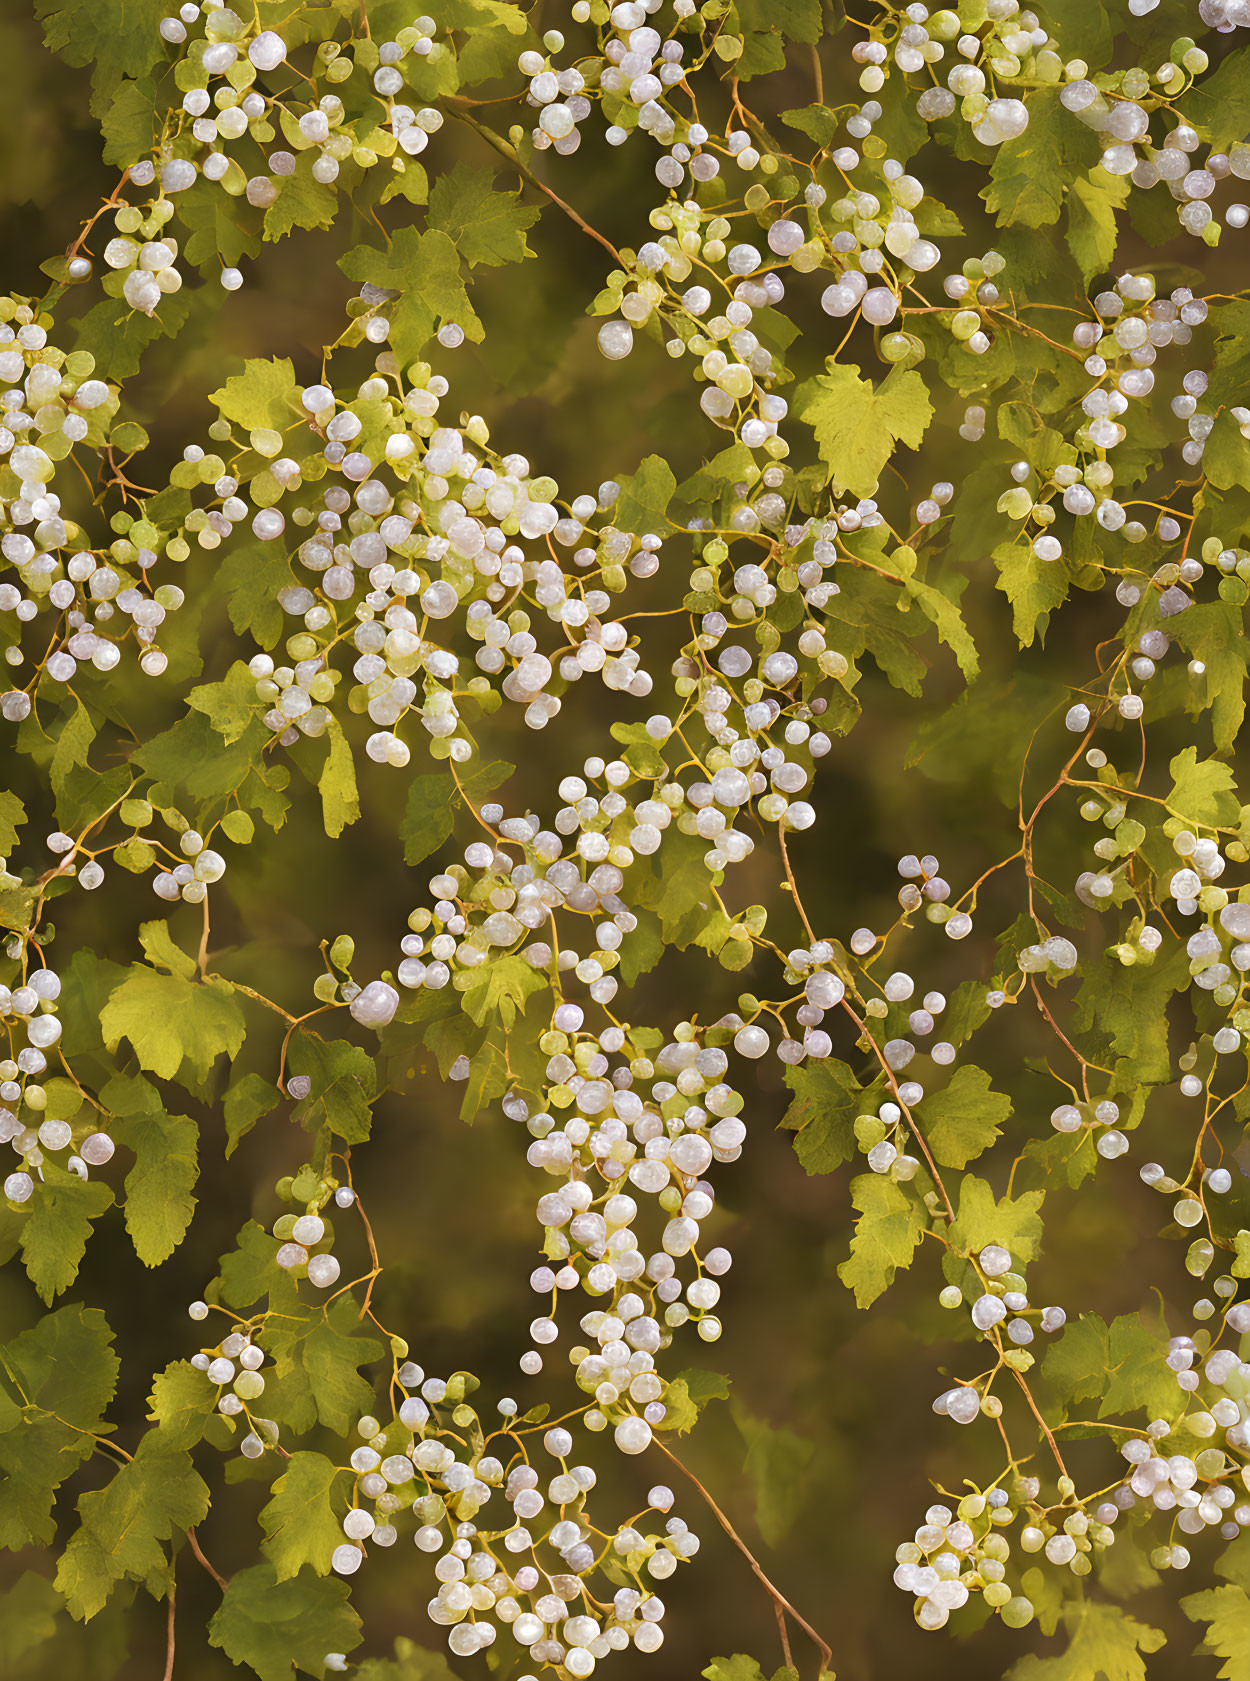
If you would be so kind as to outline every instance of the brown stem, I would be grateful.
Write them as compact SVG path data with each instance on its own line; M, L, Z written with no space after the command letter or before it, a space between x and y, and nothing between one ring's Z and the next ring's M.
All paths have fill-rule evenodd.
M624 267L624 260L615 246L581 217L579 213L548 186L524 164L511 144L479 121L454 98L449 98L447 102L456 117L471 127L502 156L532 185L546 196L586 234L607 250L617 264Z
M779 1615L789 1615L814 1643L820 1654L822 1671L831 1669L832 1649L808 1622L795 1609L768 1577L762 1567L734 1528L729 1519L697 1476L660 1441L653 1438L655 1447L692 1481L729 1538L747 1560L753 1572L769 1595Z
M213 1566L204 1553L199 1543L194 1526L188 1528L186 1532L189 1544L196 1559L215 1581L223 1593L227 1591L229 1584L228 1580Z
M171 1557L170 1578L168 1601L166 1644L166 1661L162 1681L172 1681L175 1657L175 1609L176 1587L174 1575L175 1559Z
M776 1617L785 1665L787 1669L794 1670L794 1665L788 1635L785 1612L779 1604L773 1604Z
M1015 1379L1025 1397L1029 1407L1044 1434L1060 1472L1064 1477L1068 1475L1063 1459L1051 1430L1037 1407L1029 1387L1021 1373L1012 1368L1012 1372Z
M801 900L790 863L783 829L779 825L778 832L780 854L792 897L810 943L815 944L816 938Z

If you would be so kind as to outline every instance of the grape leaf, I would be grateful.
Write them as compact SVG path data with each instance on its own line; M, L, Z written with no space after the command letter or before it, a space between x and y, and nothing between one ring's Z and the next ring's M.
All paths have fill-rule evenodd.
M828 1174L855 1156L854 1118L863 1110L874 1107L871 1093L861 1088L847 1065L831 1057L785 1067L783 1078L795 1095L780 1125L795 1132L795 1153L807 1174Z
M237 1572L231 1579L219 1607L209 1623L209 1640L237 1665L248 1665L262 1681L289 1681L294 1669L321 1677L327 1651L350 1652L360 1643L360 1621L348 1602L348 1585L336 1577L320 1578L307 1567L288 1581L279 1581L273 1564L266 1562Z
M497 957L462 973L468 983L463 992L465 1011L481 1027L489 1018L498 1017L506 1033L513 1026L518 1012L524 1013L527 998L548 986L545 976L537 971L523 955L511 954Z
M101 1028L106 1046L113 1051L123 1037L128 1038L141 1067L165 1079L175 1079L185 1060L203 1081L219 1054L236 1055L244 1042L245 1021L233 987L217 977L197 983L181 975L167 974L135 964L121 984L112 992L101 1015Z
M241 1140L260 1118L271 1112L280 1100L281 1095L277 1088L257 1073L251 1071L228 1088L223 1099L223 1112L227 1135L226 1158L231 1156Z
M1030 117L1025 131L995 148L989 170L990 184L980 193L1001 228L1015 223L1031 229L1049 225L1057 220L1064 202L1066 187L1081 168L1096 165L1101 147L1092 130L1061 105L1057 89L1043 88L1032 91L1025 103Z
M1012 604L1014 632L1021 647L1031 646L1035 638L1044 639L1051 612L1067 599L1070 577L1061 561L1042 561L1026 542L1004 542L993 550L993 559L998 575L998 586Z
M324 1124L350 1145L364 1142L368 1138L372 1116L370 1105L377 1091L377 1071L373 1059L361 1048L342 1041L323 1041L310 1034L298 1034L292 1040L289 1059L291 1072L309 1077L312 1083L308 1097L300 1101L291 1117L311 1131Z
M1235 777L1230 766L1213 759L1198 762L1196 748L1190 745L1174 757L1168 766L1174 783L1166 802L1173 813L1198 826L1237 826L1240 815L1240 803L1236 795Z
M118 1469L104 1488L84 1494L78 1502L80 1524L61 1557L55 1582L72 1616L86 1621L102 1608L116 1583L126 1577L148 1582L164 1577L168 1564L161 1543L202 1520L209 1507L209 1490L192 1466L188 1452L170 1448L155 1431L144 1436L132 1460Z
M1101 1398L1098 1417L1124 1416L1142 1410L1150 1417L1173 1417L1183 1410L1184 1397L1176 1388L1174 1375L1165 1363L1166 1345L1138 1314L1120 1315L1108 1326L1098 1315L1090 1314L1065 1327L1062 1337L1047 1349L1042 1371L1063 1395L1074 1401Z
M872 1173L856 1177L851 1184L851 1199L859 1214L850 1248L850 1257L838 1267L839 1278L854 1294L858 1308L867 1308L890 1286L898 1269L909 1267L924 1231L924 1219L914 1196L886 1177Z
M112 0L110 5L101 5L98 0L35 0L35 15L44 26L44 43L74 67L91 67L93 91L92 109L104 113L117 86L125 77L141 78L162 59L164 50L158 26L167 9L161 0Z
M16 1550L30 1543L48 1544L56 1532L51 1516L56 1490L94 1450L92 1435L109 1431L102 1416L114 1394L120 1364L112 1349L112 1334L102 1312L73 1305L56 1310L0 1348L0 1547Z
M917 449L933 414L925 382L915 370L895 368L876 387L859 377L859 367L849 364L830 364L828 371L803 385L793 400L801 419L812 426L820 455L835 486L860 498L874 494L881 473L899 441Z
M1228 1584L1186 1596L1180 1602L1185 1614L1193 1621L1208 1624L1202 1643L1204 1648L1225 1660L1218 1673L1223 1681L1250 1681L1250 1596L1241 1585Z
M776 1427L754 1416L739 1402L731 1404L732 1415L747 1448L743 1470L750 1479L754 1490L756 1523L765 1541L775 1548L786 1536L811 1492L808 1472L815 1453L814 1444L786 1427Z
M263 429L283 430L304 413L299 406L293 364L289 358L246 360L242 374L231 376L221 388L209 394L209 400L216 405L224 418L237 422L249 431ZM255 703L254 681L250 700Z
M264 213L264 240L276 241L294 229L326 229L333 223L338 204L338 197L332 187L317 180L312 171L318 155L314 148L298 154L294 172L278 178L278 197Z
M664 535L671 525L666 510L676 490L676 479L667 462L657 455L651 455L642 462L637 473L620 477L620 492L613 514L613 522L620 530L642 534Z
M439 175L430 194L426 226L448 235L469 265L494 267L521 261L534 255L524 233L540 218L540 207L522 204L519 192L496 189L494 170L474 168L460 161Z
M30 1212L21 1228L21 1252L29 1278L46 1304L75 1282L93 1222L111 1206L115 1198L108 1186L98 1181L84 1181L46 1156L41 1170L43 1181L30 1201Z
M960 1182L956 1219L948 1232L953 1248L973 1252L992 1244L1005 1246L1017 1261L1028 1263L1036 1257L1042 1236L1041 1208L1045 1193L1039 1190L1026 1192L1017 1197L1005 1196L997 1200L987 1182L967 1173Z
M386 253L369 246L358 246L341 257L339 265L348 278L401 293L392 310L391 342L401 361L408 362L418 357L440 323L458 324L473 343L481 343L485 329L471 305L461 276L459 250L451 238L439 229L418 230L409 226L397 230Z
M16 794L8 791L0 791L0 859L8 859L16 846L18 838L17 833L18 827L26 823L26 812L23 804Z
M114 1130L116 1138L135 1153L136 1161L126 1178L125 1220L137 1253L143 1263L152 1268L168 1258L184 1237L197 1202L192 1193L199 1174L197 1123L188 1117L165 1113L155 1090L142 1081L113 1081L105 1089L104 1100L119 1113L117 1096L111 1094L118 1085L144 1086L152 1101L131 1112Z
M1142 1654L1158 1651L1166 1641L1163 1632L1135 1620L1116 1605L1085 1600L1066 1607L1062 1617L1070 1642L1065 1652L1049 1658L1030 1654L1017 1661L1007 1672L1006 1681L1146 1681L1147 1671Z
M344 1538L332 1495L340 1473L331 1460L316 1452L295 1452L272 1487L272 1497L261 1513L261 1523L265 1533L264 1551L273 1564L279 1583L297 1575L306 1563L322 1576L329 1574L331 1554Z
M324 827L329 836L336 838L361 815L353 751L339 723L333 719L328 730L329 749L318 784L322 805Z
M215 1412L216 1386L202 1373L183 1359L171 1363L155 1377L149 1401L149 1418L157 1427L161 1441L170 1449L188 1449L201 1440L206 1425Z
M1087 175L1073 178L1068 199L1068 244L1087 282L1108 269L1114 257L1117 244L1116 213L1126 205L1131 188L1127 177L1111 176L1100 164Z
M992 1089L989 1077L983 1070L967 1064L961 1064L946 1087L924 1098L919 1119L920 1130L938 1162L943 1166L962 1168L994 1143L1011 1111L1010 1098Z

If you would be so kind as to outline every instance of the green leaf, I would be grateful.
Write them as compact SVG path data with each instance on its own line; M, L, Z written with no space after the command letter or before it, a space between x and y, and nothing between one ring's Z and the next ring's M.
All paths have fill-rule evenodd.
M226 744L230 745L242 738L260 715L262 709L256 694L256 681L243 661L235 661L223 681L194 687L187 696L189 705L206 716ZM267 368L271 364L251 363L250 368ZM246 408L250 405L241 398L238 407ZM260 406L257 398L257 413Z
M92 1436L109 1430L102 1417L115 1391L120 1363L112 1350L112 1334L102 1312L73 1304L46 1315L32 1328L0 1347L0 1547L16 1550L28 1544L49 1544L56 1533L51 1517L55 1491L94 1450Z
M534 255L524 234L540 217L540 207L522 204L519 192L495 189L493 169L477 169L459 161L439 175L430 194L427 227L446 233L469 264L493 267L521 261Z
M262 249L259 234L262 217L243 201L225 193L220 185L201 176L191 188L178 195L178 217L187 233L183 254L188 263L198 268L207 280L216 281L224 264L238 266L243 258L256 258ZM227 295L217 287L214 293L207 294L215 305ZM166 309L163 302L157 317Z
M10 791L0 791L0 859L8 860L17 844L17 828L26 822L26 812L22 801Z
M1169 770L1174 782L1166 804L1174 814L1199 827L1237 826L1241 815L1233 771L1229 766L1213 759L1198 762L1196 747L1188 746L1171 760Z
M311 148L298 154L295 169L291 174L278 178L279 196L264 214L264 240L277 241L295 228L310 229L326 229L334 220L339 198L332 187L317 180L312 172L318 153L317 149Z
M59 797L66 791L72 770L87 766L89 749L97 734L97 727L86 707L78 700L73 712L68 715L58 735L50 766L50 778L54 793Z
M267 429L281 431L304 414L299 405L293 365L289 358L245 361L243 373L229 378L221 388L209 394L209 401L215 404L224 418L237 422L249 431ZM255 703L255 693L253 679L251 699Z
M261 1681L289 1681L294 1669L321 1677L325 1655L332 1651L348 1653L360 1643L360 1620L350 1606L347 1584L335 1577L320 1578L307 1567L289 1581L279 1581L273 1564L267 1562L242 1570L232 1577L221 1604L209 1623L209 1642L224 1651L234 1664L248 1666Z
M941 1166L963 1168L996 1141L1012 1107L1009 1097L992 1089L988 1074L972 1065L960 1064L946 1088L924 1097L919 1129Z
M1131 190L1128 178L1110 175L1100 164L1087 176L1078 176L1073 179L1068 200L1068 244L1087 282L1108 269L1114 259L1117 243L1116 213L1126 205Z
M822 149L830 145L837 130L837 115L826 106L814 104L807 106L781 112L782 122L804 134Z
M972 681L979 675L980 665L976 645L968 629L959 606L940 588L920 579L908 578L906 585L907 593L917 602L927 618L934 624L940 639L954 654L960 669L967 680Z
M62 1602L50 1580L32 1570L26 1570L0 1598L0 1673L14 1678L32 1673L21 1663L25 1657L54 1637L57 1631L57 1615L62 1608Z
M285 1342L275 1337L275 1369L280 1378L298 1370L306 1382L317 1420L339 1435L347 1435L359 1417L370 1409L375 1399L372 1384L361 1375L358 1368L376 1361L384 1351L381 1344L361 1331L358 1307L350 1296L340 1295L325 1309L315 1309L308 1319L291 1327L290 1337Z
M877 387L860 378L857 365L833 364L827 373L807 382L795 396L801 419L812 426L820 456L836 489L867 498L876 491L880 475L899 441L917 449L933 414L925 382L915 370L894 368Z
M968 1173L960 1182L956 1219L949 1229L949 1238L953 1247L961 1251L976 1252L991 1244L1001 1245L1009 1250L1015 1260L1025 1263L1032 1261L1038 1253L1043 1230L1040 1214L1044 1193L1039 1190L1026 1192L1017 1197L1005 1196L998 1200L985 1181Z
M43 1181L29 1204L31 1211L21 1227L21 1250L26 1271L41 1298L48 1304L75 1281L93 1223L113 1204L114 1196L108 1186L98 1181L83 1181L46 1156L42 1168Z
M453 1671L444 1654L417 1646L412 1640L402 1636L396 1638L394 1645L396 1655L394 1659L373 1658L364 1661L354 1672L354 1681L460 1681L460 1677Z
M751 1414L737 1402L730 1409L747 1448L744 1470L751 1481L755 1495L755 1518L761 1534L769 1546L776 1547L788 1532L811 1491L808 1473L815 1451L814 1444L785 1427L775 1427Z
M192 1193L199 1175L197 1124L188 1117L166 1114L156 1098L157 1107L133 1114L115 1129L117 1138L135 1153L136 1160L125 1181L125 1221L138 1255L145 1265L152 1268L167 1259L183 1239L197 1203Z
M332 1461L315 1452L296 1452L291 1456L282 1475L272 1485L272 1498L259 1515L265 1534L264 1551L273 1564L279 1583L296 1576L304 1565L310 1565L319 1576L329 1574L332 1554L344 1537L332 1498L335 1482L340 1473Z
M1083 981L1075 997L1070 1030L1079 1035L1078 1044L1089 1038L1085 1053L1102 1060L1105 1045L1117 1059L1117 1085L1122 1091L1142 1084L1159 1085L1173 1078L1168 1039L1167 1004L1173 993L1189 985L1188 959L1184 947L1177 944L1165 958L1158 955L1152 963L1124 966L1114 955L1106 952L1083 963Z
M1224 150L1234 142L1243 142L1250 131L1250 91L1247 87L1244 61L1240 52L1225 57L1214 70L1185 94L1186 117L1204 133L1213 150Z
M1049 0L1048 17L1059 39L1063 40L1065 52L1077 54L1088 62L1092 69L1098 69L1108 61L1118 27L1100 0Z
M56 1583L72 1616L85 1621L102 1609L114 1585L123 1578L163 1580L168 1564L161 1543L202 1520L209 1507L209 1492L185 1451L170 1448L153 1432L143 1437L132 1460L118 1469L104 1489L83 1494L78 1503L80 1524L59 1561Z
M158 25L166 10L161 0L113 0L110 5L101 5L98 0L35 0L34 13L44 27L44 43L74 67L90 67L96 102L101 110L107 109L107 98L124 77L141 78L165 56Z
M620 493L612 515L613 522L621 531L664 536L671 526L666 510L677 488L676 479L667 462L656 454L643 460L635 474L621 476Z
M102 155L105 162L123 168L128 168L150 154L153 148L156 96L153 84L148 78L122 82L110 102L101 123L104 142Z
M1071 1402L1101 1398L1098 1418L1121 1417L1143 1410L1148 1417L1174 1417L1184 1409L1184 1397L1176 1388L1175 1377L1166 1364L1166 1342L1137 1314L1118 1316L1109 1326L1097 1315L1086 1315L1065 1327L1062 1337L1049 1346L1043 1364L1043 1375Z
M518 1013L524 1013L527 997L548 987L547 979L521 954L511 954L497 957L464 972L469 982L463 993L465 1010L479 1026L485 1025L488 1018L498 1017L506 1033L511 1029Z
M1229 1584L1183 1597L1180 1605L1191 1620L1208 1624L1201 1643L1208 1652L1225 1660L1218 1673L1222 1681L1250 1681L1250 1597L1240 1585Z
M184 1360L173 1362L155 1377L149 1401L149 1418L157 1427L161 1441L169 1448L190 1448L202 1439L206 1423L214 1416L216 1389L203 1373Z
M736 0L737 28L731 23L723 33L730 43L736 34L742 41L741 55L735 62L736 73L744 80L763 73L784 70L786 61L785 46L786 40L814 44L820 40L822 28L821 0Z
M350 279L401 292L392 309L391 343L402 363L416 359L441 324L457 323L473 343L481 343L485 331L470 302L461 277L459 249L449 236L437 228L421 232L410 226L398 228L386 253L369 246L358 246L341 257L339 266Z
M135 964L124 981L110 995L100 1018L104 1043L113 1051L123 1037L128 1038L141 1067L165 1079L174 1079L185 1061L203 1082L218 1055L236 1056L246 1033L243 1013L231 984L216 977L200 982Z
M410 865L419 864L435 852L452 833L457 792L454 781L446 771L436 771L413 776L410 780L407 799L398 832L404 847L404 861Z
M1030 120L1024 132L994 149L989 169L990 184L980 193L1001 228L1015 223L1032 229L1055 223L1062 209L1066 187L1083 165L1088 168L1097 163L1101 147L1090 129L1061 105L1057 88L1034 89L1025 101Z
M898 1269L910 1266L926 1225L917 1199L887 1177L871 1173L854 1178L851 1185L851 1199L860 1216L850 1246L850 1258L837 1268L842 1282L854 1293L858 1308L868 1308L891 1284Z
M1236 743L1245 715L1244 689L1247 666L1250 661L1250 645L1245 634L1243 609L1233 603L1219 600L1192 604L1184 613L1167 621L1169 634L1193 658L1200 659L1206 666L1205 680L1191 680L1186 689L1186 708L1195 714L1210 708L1213 743L1217 751L1227 751Z
M666 1432L671 1431L680 1436L688 1433L697 1422L705 1406L713 1399L728 1400L730 1392L730 1380L722 1374L690 1369L676 1374L670 1381L665 1396L665 1416L660 1427Z
M150 963L169 972L189 979L195 975L197 967L195 960L174 942L165 920L156 920L140 924L139 935L140 943Z
M333 719L328 730L329 749L318 784L322 803L324 827L329 836L337 838L345 827L355 822L360 816L360 806L353 753L340 724Z
M231 1156L241 1140L252 1128L257 1120L270 1113L280 1100L281 1095L277 1088L257 1073L250 1072L230 1086L224 1095L223 1108L227 1137L226 1158Z
M1030 646L1036 637L1044 640L1050 613L1066 600L1069 587L1069 575L1062 561L1042 561L1025 542L1010 541L997 545L992 554L998 577L997 586L1012 604L1015 636L1021 647Z
M1115 1605L1084 1600L1066 1607L1062 1619L1070 1640L1066 1651L1054 1657L1024 1656L1007 1671L1006 1681L1146 1681L1147 1671L1142 1654L1158 1651L1166 1641L1163 1632L1139 1622Z
M460 1120L470 1124L485 1107L503 1095L508 1086L508 1065L505 1036L501 1024L492 1022L483 1040L470 1057L470 1073L464 1084L464 1094L459 1113Z
M1230 412L1225 411L1216 415L1214 426L1207 440L1202 459L1203 470L1209 482L1220 489L1226 490L1236 486L1250 489L1250 443L1242 435L1240 427Z
M699 836L670 831L651 863L651 874L640 879L637 890L637 902L659 915L664 941L683 950L694 942L723 941L728 932L728 919L716 903L713 880L704 861L707 845Z
M119 382L136 374L145 349L158 339L176 335L185 324L190 311L190 296L188 292L165 297L159 309L152 317L131 310L123 300L106 297L73 321L74 349L87 351L95 357L95 376ZM219 188L214 188L217 201L223 196Z
M282 634L284 615L278 597L281 591L292 586L295 581L285 547L271 541L231 542L229 555L221 562L218 572L219 583L227 590L230 621L236 631L251 634L263 649L273 649Z
M349 1144L363 1143L370 1136L371 1104L377 1092L377 1068L372 1058L361 1048L344 1041L325 1041L303 1032L292 1039L289 1059L291 1072L311 1078L311 1092L293 1110L293 1117L310 1132L324 1125Z
M795 1095L780 1125L795 1132L795 1153L807 1174L827 1174L855 1156L854 1120L863 1108L873 1106L870 1096L859 1085L848 1066L832 1057L785 1067L783 1078Z
M227 1306L240 1310L252 1306L269 1290L271 1282L287 1277L276 1268L275 1259L279 1243L254 1221L248 1221L240 1231L235 1248L222 1257L220 1262L221 1298Z

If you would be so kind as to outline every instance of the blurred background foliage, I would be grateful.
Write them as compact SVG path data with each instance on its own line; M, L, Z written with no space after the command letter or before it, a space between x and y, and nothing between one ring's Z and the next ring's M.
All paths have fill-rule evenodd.
M790 1098L772 1058L759 1062L748 1158L722 1178L716 1236L734 1249L723 1340L696 1362L731 1375L730 1401L711 1403L684 1453L773 1577L830 1642L841 1681L995 1681L1023 1651L1053 1649L1036 1628L922 1635L891 1578L896 1544L910 1537L937 1486L1002 1463L991 1426L964 1431L930 1413L962 1319L938 1309L939 1269L924 1255L870 1314L860 1314L834 1270L848 1250L848 1174L806 1178L779 1123ZM354 1169L386 1265L374 1302L431 1373L467 1368L483 1378L483 1397L516 1391L536 1231L524 1132L497 1114L466 1130L432 1063L404 1094L385 1097ZM693 413L689 371L648 344L608 369L584 313L607 272L604 251L546 203L526 270L479 274L474 299L488 338L443 359L462 407L487 415L498 448L521 449L571 497L659 450L681 478L713 444ZM936 851L956 894L1016 845L1016 790L992 724L916 762L916 735L963 691L952 657L941 650L916 701L866 662L860 720L821 767L815 828L790 842L796 871L817 930L839 937L893 920L901 854ZM395 840L407 778L368 765L361 821L334 842L321 834L314 791L295 780L286 828L235 854L213 934L214 964L294 1008L309 1009L319 941L350 931L362 976L389 966L417 890ZM152 486L212 416L205 396L245 357L292 356L301 379L319 376L315 347L337 336L350 290L334 259L366 235L348 209L330 232L297 233L250 266L242 292L195 289L186 326L151 346L124 399L154 443L130 472ZM185 1244L155 1273L139 1265L116 1213L100 1223L71 1298L104 1308L123 1352L117 1441L134 1445L153 1372L194 1346L186 1311L249 1216L269 1225L282 1210L272 1185L302 1159L303 1143L278 1111L226 1161L220 1114L204 1105L200 1203ZM39 263L64 247L116 178L100 161L87 77L48 53L26 8L13 0L0 14L0 100L10 116L0 159L0 241L9 288L36 297L47 288ZM1185 1282L1180 1247L1156 1237L1161 1209L1134 1169L1178 1120L1161 1093L1129 1156L1074 1192L1050 1187L1045 1255L1032 1274L1046 1299L1107 1317L1140 1307L1143 1277ZM697 1562L667 1586L668 1640L657 1658L623 1660L663 1678L696 1675L713 1653L752 1652L768 1670L781 1659L769 1600L686 1484L677 1506L705 1540ZM1040 646L1018 653L1007 603L980 569L962 599L989 687L1015 680L1009 720L1017 729L1035 669L1079 684L1090 674L1092 650L1123 621L1110 595L1075 595ZM0 1637L3 1681L100 1681L161 1675L166 1607L138 1590L125 1646L126 1586L94 1622L27 1656ZM978 1059L1014 1098L1015 1114L990 1174L1001 1193L1015 1148L1047 1132L1057 1089L1044 1068L1057 1046L1026 995L978 1037ZM529 737L507 710L482 725L485 753L519 765L505 800L551 810L557 782L605 744L607 695L566 707L555 730ZM614 243L638 244L655 188L591 133L571 175L552 154L535 164ZM993 970L994 939L1020 912L1021 879L1006 870L982 899L973 936L957 946L923 923L897 955L925 991ZM634 994L633 1016L662 1025L731 1008L740 984L767 992L772 977L749 969L736 981L696 951L668 954ZM403 1636L433 1649L425 1565L398 1547L352 1582L374 1656ZM1102 1574L1102 1592L1139 1597L1134 1612L1170 1634L1149 1670L1162 1681L1194 1675L1194 1630L1126 1534ZM114 872L105 891L65 902L59 961L80 945L128 959L149 889ZM226 1574L252 1560L265 1484L239 1459L200 1533L207 1553ZM223 1681L233 1666L198 1636L218 1592L183 1552L178 1561L178 1681ZM954 437L962 405L947 392L910 483L882 486L900 504L980 459ZM221 675L236 650L221 600L210 595L213 556L197 553L184 578L207 677ZM1067 889L1088 857L1075 800L1057 801L1039 840L1040 873ZM1233 289L1240 266L1233 251L1205 252L1203 274L1129 236L1123 266L1148 259L1161 284ZM769 932L783 947L794 942L769 847L761 846L730 882L741 902L775 906ZM992 245L994 232L964 175L949 189L932 146L912 166L965 220L969 255ZM20 1266L0 1270L0 1340L35 1322L40 1308ZM818 367L843 330L815 308L816 287L796 309L804 336L794 355L804 372ZM801 61L759 85L775 110L812 100L810 65ZM1118 1463L1104 1442L1074 1442L1068 1451L1077 1480L1113 1481ZM449 123L437 144L480 165L498 161L472 132ZM1037 764L1057 767L1067 739L1053 717L1037 738ZM826 102L853 98L851 65L825 60ZM21 761L16 782L37 833L48 804ZM134 716L161 719L159 687L131 678ZM34 1551L4 1558L5 1585L51 1567ZM90 1463L59 1495L61 1513L107 1469ZM608 1471L636 1495L659 1470L631 1463ZM255 1030L244 1055L271 1070L277 1046ZM183 906L170 927L193 947L199 912ZM412 1678L446 1676L444 1659L413 1659ZM1184 1587L1205 1586L1207 1561L1199 1550ZM867 333L851 358L879 371ZM645 605L667 605L663 570ZM989 433L982 458L1012 459ZM1176 1049L1188 1038L1181 1018L1170 1024Z

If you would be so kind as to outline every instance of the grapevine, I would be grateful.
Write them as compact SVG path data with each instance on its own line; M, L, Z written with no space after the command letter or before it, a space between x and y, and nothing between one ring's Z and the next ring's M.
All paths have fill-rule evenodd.
M246 8L35 0L45 47L88 76L108 188L0 304L0 591L6 791L0 794L0 1135L6 1338L0 1345L0 1544L40 1560L0 1601L16 1675L127 1673L113 1627L159 1619L165 1673L410 1681L488 1666L524 1681L688 1662L683 1610L717 1593L713 1544L751 1579L776 1630L781 1681L869 1672L738 1523L735 1501L691 1456L725 1410L746 1442L762 1541L783 1541L818 1445L745 1410L740 1369L708 1370L766 1234L732 1216L780 1121L790 1184L833 1179L836 1286L883 1326L914 1268L933 1372L928 1479L882 1558L904 1653L982 1626L985 1672L1030 1681L1138 1681L1192 1622L1235 1678L1250 1639L1249 1200L1242 1133L1250 1111L1250 809L1238 799L1250 561L1250 304L1232 285L1250 167L1243 0L873 6L863 22L824 0L574 0L565 18L510 0L260 0ZM532 1316L510 1326L503 1389L424 1350L422 1281L381 1211L388 1135L447 1097L505 1161ZM162 1367L139 1373L100 1305L123 1234L139 1265L187 1279L186 1318L160 1328ZM336 328L273 356L231 331L288 237ZM220 1256L196 1207L205 1159L250 1162L281 1162ZM1154 1276L1106 1279L1058 1263L1118 1203L1114 1242L1149 1245ZM888 824L845 795L877 711L897 801ZM203 422L193 436L162 423L152 390L186 347ZM708 1681L763 1681L773 1657L697 1649ZM638 450L612 407L636 379L661 395ZM515 300L530 286L559 326L541 370ZM370 1578L403 1584L399 1639L370 1626ZM1188 1571L1166 1629L1125 1602ZM246 925L314 930L279 971ZM857 863L831 894L832 860L873 838L893 879ZM309 836L325 860L313 904L293 884ZM179 1590L193 1568L213 1605L193 1633ZM552 419L586 371L603 404ZM403 1186L414 1237L434 1186ZM376 868L405 895L346 891ZM486 1237L471 1201L458 1240Z

